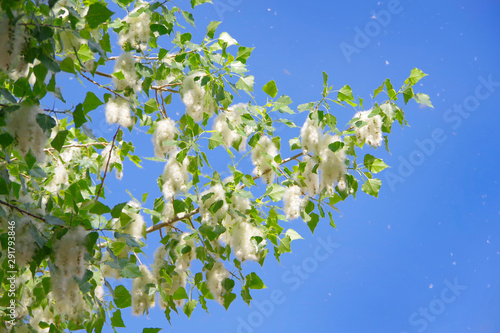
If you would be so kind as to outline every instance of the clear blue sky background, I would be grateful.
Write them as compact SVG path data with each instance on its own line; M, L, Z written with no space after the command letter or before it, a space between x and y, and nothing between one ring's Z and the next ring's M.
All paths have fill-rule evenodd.
M275 80L280 94L292 96L294 106L319 99L322 85L322 71L326 71L335 90L349 83L355 94L365 98L365 107L371 106L370 94L388 77L398 88L414 66L429 74L416 89L430 95L435 108L421 108L412 101L405 109L411 128L395 128L390 140L392 156L381 149L377 151L391 167L380 174L383 185L378 199L362 194L339 205L341 212L335 216L336 230L322 220L313 236L304 223L298 220L289 224L306 238L292 244L293 254L283 255L281 265L270 255L263 270L256 264L246 264L247 272L256 271L264 280L268 289L253 292L255 303L251 308L238 298L227 312L215 302L209 302L209 314L197 308L191 318L173 315L171 327L157 307L146 317L132 317L129 311L123 312L128 332L139 332L144 327L164 327L163 332L399 332L500 332L500 213L498 125L500 121L500 72L499 67L500 5L498 1L402 1L392 8L389 1L312 1L214 0L215 5L198 6L194 12L199 32L194 34L194 40L200 42L209 21L221 20L218 32L227 31L242 45L256 47L248 63L250 71L256 78L257 101L262 104L267 99L260 88L270 80ZM130 189L137 197L154 187L155 197L159 193L149 175L162 173L163 164L147 162L143 171L127 163L122 182L110 179L108 198L120 203L129 197L112 197L119 193L114 186ZM145 136L136 153L142 156L154 155L150 139ZM353 109L336 107L333 111L341 121L352 118ZM341 48L343 42L357 48L359 52L346 56ZM96 127L110 140L114 130L101 123ZM157 248L158 236L148 237L147 253ZM328 240L337 245L329 254L320 246ZM369 34L364 40L356 39L357 31ZM306 114L300 114L294 119L300 126ZM298 134L283 129L283 138ZM294 267L301 267L302 273L294 273ZM178 5L187 7L187 1L179 1Z

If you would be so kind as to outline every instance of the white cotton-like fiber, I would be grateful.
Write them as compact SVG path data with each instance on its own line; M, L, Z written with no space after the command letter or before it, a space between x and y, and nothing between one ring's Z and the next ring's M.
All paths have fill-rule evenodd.
M225 191L221 184L216 184L207 190L201 193L200 198L199 207L200 205L200 213L203 222L214 224L216 223L224 217L228 209L228 205L226 200ZM211 206L219 202L222 201L222 205L218 210L213 213L210 210Z
M128 101L122 98L118 97L113 97L108 100L106 107L105 116L106 114L106 120L109 124L113 124L117 123L123 127L130 128L134 123L133 119L131 115L131 110L130 105Z
M300 195L302 195L300 187L296 185L292 185L285 189L283 198L284 206L284 211L287 219L292 220L300 217L300 212L304 203L304 198Z
M135 66L136 61L131 53L125 52L120 55L117 59L115 65L114 70L115 76L114 74L112 80L115 86L119 90L125 90L128 88L132 89L135 92L139 92L141 89L142 80L140 80L137 74ZM120 77L119 72L123 73L123 78Z
M24 156L31 150L39 163L42 163L45 159L44 149L48 138L49 138L49 133L44 131L39 125L36 120L38 114L43 112L39 106L21 106L20 108L8 114L6 118L7 130L11 135L17 139L17 147L22 155Z
M262 135L252 152L252 163L255 165L254 172L255 175L262 178L265 183L270 184L275 179L275 174L271 166L272 165L277 167L277 163L274 161L274 157L279 154L276 146L268 136Z
M101 166L101 172L104 172L106 169L106 165L108 165L108 167L107 171L109 172L113 164L117 163L122 166L122 162L120 158L116 152L116 148L115 146L111 154L111 157L109 157L109 153L111 149L111 144L109 144L102 150L101 155L103 158L103 163ZM122 179L123 175L123 171L118 169L119 168L115 168L115 174L117 179ZM109 166L108 163L108 158L109 160Z
M137 14L139 10L146 6L148 4L139 0L136 4L136 8L123 20L130 25L127 28L123 29L119 32L119 39L118 41L119 45L123 47L127 44L138 50L146 51L151 31L150 26L150 16L148 13L144 12Z
M308 116L301 129L300 135L301 139L302 148L305 153L309 152L316 151L322 134L320 127Z
M205 113L209 115L209 117L213 115L215 111L216 107L215 101L211 100L205 102L205 88L201 86L201 77L206 74L200 73L196 73L185 77L183 81L183 91L182 100L186 107L186 113L193 118L194 122L199 122L203 120L203 114ZM195 80L196 76L200 78L196 82Z
M154 295L149 295L148 290L150 284L156 284L156 280L153 275L148 268L144 265L140 265L139 269L142 274L142 276L133 279L131 297L132 295L132 313L137 316L142 315L146 311L151 308L155 305Z
M186 162L182 163L178 162L176 158L178 153L171 154L165 167L163 175L163 179L164 183L162 187L162 191L165 199L167 201L171 200L178 192L187 192L187 184L189 180L189 177L187 169L187 159L183 160Z
M225 279L229 277L229 272L225 268L222 262L216 262L213 266L211 270L206 272L207 287L213 295L215 300L221 304L224 304L223 294L225 290L221 284Z
M317 169L321 171L320 189L326 189L330 193L334 192L335 185L343 176L346 172L346 166L345 162L346 158L344 149L343 148L335 152L330 149L329 145L335 142L341 141L340 136L325 134L322 137L318 146L318 154L320 158L319 168Z
M360 121L366 122L366 125L359 127L355 127L356 135L357 139L362 142L366 142L373 147L377 147L381 145L383 139L382 134L382 117L378 114L374 116L370 117L372 109L356 113L355 118L359 118Z
M163 143L166 141L173 141L175 137L177 131L175 127L175 122L171 119L162 119L156 123L156 127L153 136L153 142L155 154L156 157L163 157L167 154L176 150L176 145L164 145Z

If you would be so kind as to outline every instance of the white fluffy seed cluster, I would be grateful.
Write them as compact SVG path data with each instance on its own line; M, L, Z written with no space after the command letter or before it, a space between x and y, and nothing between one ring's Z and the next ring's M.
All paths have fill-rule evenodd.
M120 55L117 59L115 64L114 71L113 79L112 80L117 90L126 90L127 88L131 89L136 93L140 91L142 82L137 74L135 66L136 61L131 53L125 52ZM120 71L123 75L123 77L120 77Z
M187 190L187 185L189 178L187 167L188 160L184 159L183 163L178 162L176 158L178 153L179 152L175 152L170 155L166 165L164 169L163 176L163 181L162 192L166 201L171 201L177 193L181 192L185 193Z
M123 20L129 25L127 28L121 30L119 34L119 39L118 41L119 45L123 47L128 44L137 50L146 51L148 44L149 37L151 32L150 25L150 16L146 12L138 13L139 10L145 7L148 4L139 0L136 4L136 8Z
M226 194L224 189L221 184L217 184L201 193L199 205L200 209L200 213L203 222L208 223L214 225L224 218L226 213L228 209L228 205L226 199ZM222 205L214 214L210 210L211 206L219 202L222 201Z
M58 270L51 276L52 290L52 297L54 301L54 308L59 313L67 315L71 318L77 315L78 311L86 308L86 304L80 292L78 284L75 280L75 278L81 279L85 273L87 268L87 264L84 258L86 252L86 248L84 242L87 232L83 227L79 226L78 228L69 230L54 246L55 256L55 264Z
M373 147L377 147L381 145L383 139L382 134L382 117L378 114L374 116L370 117L372 109L365 111L361 111L355 114L355 118L359 118L360 121L366 122L366 125L359 127L355 127L356 135L358 141L367 143Z
M38 247L36 242L30 229L39 227L38 222L28 216L22 216L20 220L17 222L16 229L16 241L15 245L16 253L16 263L21 267L26 266L31 260L33 256L35 251Z
M305 201L302 195L302 189L296 185L292 185L285 189L283 198L284 204L284 211L287 219L292 220L300 217L300 212L303 206Z
M182 100L186 107L186 113L193 118L194 122L199 122L203 120L203 116L205 113L209 115L209 117L213 115L217 106L213 100L205 101L205 88L201 86L201 77L205 75L202 73L196 73L186 76L183 81L183 91ZM198 81L194 81L196 77L199 77Z
M43 112L39 106L22 106L22 107L8 114L6 119L7 129L10 134L17 139L17 147L23 156L24 156L31 150L39 163L42 163L45 159L44 147L45 147L49 134L43 131L43 130L36 121L37 115Z
M308 116L301 130L301 142L304 153L312 154L312 158L306 155L303 160L306 164L306 168L302 174L303 179L296 179L297 183L301 185L301 191L311 196L317 195L319 191L325 189L330 193L334 192L335 186L338 182L342 181L347 170L346 165L346 157L344 148L340 149L333 153L329 146L336 142L341 142L341 138L336 135L332 135L323 133L318 125ZM313 171L318 164L316 172Z
M160 286L167 295L173 295L177 289L186 287L187 279L187 273L192 261L195 257L195 243L190 233L182 233L184 234L174 236L178 241L172 252L176 254L175 263L175 268L173 273L170 277L173 283L163 282ZM152 268L153 275L159 280L161 276L161 269L169 264L165 259L169 253L169 249L162 245L155 252L154 257L154 261ZM174 300L176 306L181 306L184 304L184 300ZM161 297L160 298L159 303L162 308L166 307L165 303ZM189 249L185 247L189 245Z
M248 260L257 261L259 258L258 250L252 241L252 237L260 237L264 238L262 231L251 223L247 221L246 213L251 207L250 199L239 196L235 193L231 196L231 204L229 205L228 212L222 222L223 226L228 230L219 236L219 241L230 245L234 254L238 260L243 261ZM265 246L265 241L261 244Z
M121 159L115 151L116 147L115 146L113 150L111 153L111 157L109 157L109 153L111 149L111 145L108 145L102 150L101 155L103 158L103 163L101 167L101 172L104 172L108 163L108 157L109 159L108 172L110 171L112 166L116 163L120 164L118 165L123 165ZM121 180L123 176L123 171L118 169L119 168L115 168L115 174L117 179Z
M116 123L123 127L129 128L133 126L134 122L131 114L131 110L130 105L128 101L120 97L111 97L106 105L105 113L106 121L110 124L114 124Z
M145 225L144 220L142 216L139 212L131 211L124 211L131 219L125 227L124 232L132 236L135 240L139 240L142 238ZM140 204L135 201L131 201L127 204L134 209L132 210L140 210Z
M248 104L240 103L230 107L226 111L219 113L214 122L213 129L215 131L221 133L225 147L229 148L239 141L240 142L238 150L243 152L246 148L246 139L254 130L252 126L245 125L243 129L238 132L237 128L243 124L241 116L248 106ZM231 124L231 127L228 125Z
M22 25L18 21L14 27L10 24L8 16L0 10L0 70L6 71L17 68L20 64L21 54L25 44L26 35Z
M66 186L69 186L69 178L68 173L64 165L60 164L55 167L54 172L54 176L52 180L46 188L49 191L54 194L58 192L58 191Z
M256 176L260 177L265 183L269 184L273 182L275 178L275 174L271 165L277 167L277 163L274 161L274 157L278 154L278 150L276 146L268 136L263 135L259 140L256 145L252 152L252 162L255 167L253 172Z
M139 269L143 276L136 278L134 278L132 284L132 290L131 294L132 298L132 313L137 316L141 315L150 308L154 307L155 303L154 294L150 295L149 290L151 284L156 284L156 280L153 275L148 268L144 265L140 265Z
M229 272L225 268L222 262L218 261L213 266L211 270L206 272L207 287L211 293L214 297L214 299L222 305L224 302L223 295L225 291L222 285L223 280L230 276Z
M155 130L153 136L153 142L155 154L156 157L165 157L165 155L175 151L176 147L175 145L164 145L163 143L166 141L173 141L177 132L175 125L175 121L171 119L162 119L156 123Z

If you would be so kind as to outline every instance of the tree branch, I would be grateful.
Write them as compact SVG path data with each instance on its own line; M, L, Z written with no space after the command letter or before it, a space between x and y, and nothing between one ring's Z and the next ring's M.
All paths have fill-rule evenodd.
M98 200L106 177L109 164L114 146L115 141L118 133L120 129L120 126L119 126L113 138L112 142L111 147L108 153L108 158L105 169L103 177L98 191L97 195L95 199L95 203Z
M12 209L14 209L23 214L28 215L41 221L46 222L46 219L43 218L33 214L16 206L10 204L1 200L0 199L0 204L2 204L11 208Z

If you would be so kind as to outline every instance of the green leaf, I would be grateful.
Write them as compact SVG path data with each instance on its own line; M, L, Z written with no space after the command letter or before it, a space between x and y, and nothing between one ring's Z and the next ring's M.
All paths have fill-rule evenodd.
M183 287L179 287L174 293L173 295L173 299L175 300L188 299L188 296L185 289Z
M390 81L390 79L386 79L385 83L387 90L388 95L391 100L397 100L396 92L395 91Z
M131 296L129 292L123 285L119 285L114 291L114 301L115 303L118 308L123 308L130 307L131 305Z
M184 18L186 21L187 22L194 27L195 27L195 24L193 16L190 12L184 11L182 11L182 14Z
M418 93L413 96L413 97L417 103L422 104L429 107L433 108L433 106L428 95L423 93Z
M303 239L303 238L299 233L292 229L288 229L285 234L287 236L289 236L292 241L295 240L299 239Z
M298 110L299 112L303 112L309 110L310 110L314 107L314 103L312 102L308 102L310 103L305 103L298 106Z
M53 148L60 152L61 152L62 146L63 146L67 136L69 132L68 130L62 130L64 131L59 131L54 139L52 140L51 145Z
M227 32L222 32L219 37L219 40L228 45L226 46L229 46L237 44L237 41L230 36Z
M106 6L98 2L91 4L85 18L90 28L93 29L97 28L99 25L107 21L114 13L115 12L110 11Z
M381 185L381 180L379 179L373 178L375 179L368 179L362 186L362 191L366 193L375 197L378 197L378 193L380 189Z
M94 59L93 53L92 52L87 44L82 44L79 49L77 53L80 60L84 62Z
M9 195L9 188L7 183L5 179L1 177L0 178L0 195Z
M87 121L85 115L86 113L84 112L82 104L80 103L75 107L75 111L73 113L73 118L75 125L76 129L80 127Z
M249 274L248 274L245 279L245 286L251 289L262 289L267 288L259 276L254 272L253 272Z
M184 312L187 316L189 318L196 307L197 305L197 301L195 300L190 300L184 305L183 310Z
M211 21L207 27L207 36L212 39L214 36L215 32L217 28L221 22L219 21Z
M121 310L119 309L117 310L116 310L111 318L111 325L114 327L126 327L122 319L121 314Z
M66 224L67 223L63 220L57 217L51 216L46 216L45 218L46 222L52 225L65 226Z
M0 134L0 144L4 149L14 142L14 138L9 134L7 133L4 133Z
M381 86L374 90L374 97L373 95L374 99L379 93L383 91L385 84L385 80L384 83L381 84Z
M277 92L278 92L276 84L274 80L271 80L263 86L263 91L268 95L273 98L274 98L277 96Z
M410 99L414 96L413 90L411 86L407 86L403 92L404 100L404 101L406 105Z
M249 58L252 52L255 48L253 46L252 48L248 47L240 46L238 51L237 53L236 60L241 62L244 64L246 64L247 59Z
M141 277L142 275L139 268L136 264L129 262L125 267L120 270L120 275L125 278L132 278Z
M103 104L103 102L92 92L87 92L85 100L83 103L83 108L86 114L87 113L91 111L94 110L99 106Z
M209 140L209 149L211 150L223 144L224 143L222 135L220 132L214 132L212 136Z
M352 91L352 90L349 85L346 85L342 87L338 93L337 100L340 101L354 101L354 97Z
M285 187L283 187L277 184L271 184L267 189L264 195L265 197L266 195L268 196L275 202L277 202L281 200L285 192Z
M161 328L144 328L143 331L143 333L157 333L161 331L163 329Z
M12 96L8 90L1 88L0 89L0 93L4 98L10 102L16 104L14 103L18 103L17 102L14 96Z
M319 218L318 214L314 213L312 213L309 215L311 218L307 223L307 224L311 231L311 233L314 233L314 231L320 219Z
M364 164L366 168L370 171L374 173L377 173L383 170L388 167L390 167L388 165L384 163L382 159L375 158L375 157L369 154L366 154L364 158Z
M62 71L75 74L74 61L74 60L68 57L67 56L60 64L60 68Z
M44 114L37 114L36 119L37 122L42 129L47 132L50 132L52 128L56 126L56 122L51 116Z
M409 77L405 80L405 84L415 85L419 80L428 75L424 73L424 72L417 68L413 68L411 72Z
M241 90L248 91L253 91L254 80L254 76L250 75L251 76L241 77L240 78L236 84L236 87Z
M211 0L191 0L191 5L193 9L196 6L200 5L204 3L212 3Z
M289 113L293 113L288 106L288 105L292 103L292 101L290 97L285 95L283 95L275 102L274 102L272 111L279 110L284 111Z
M340 150L344 147L344 143L340 141L336 141L331 144L328 145L329 149L333 152L336 152Z
M111 211L111 209L106 205L99 201L96 201L93 206L90 210L91 213L101 215L112 212Z

